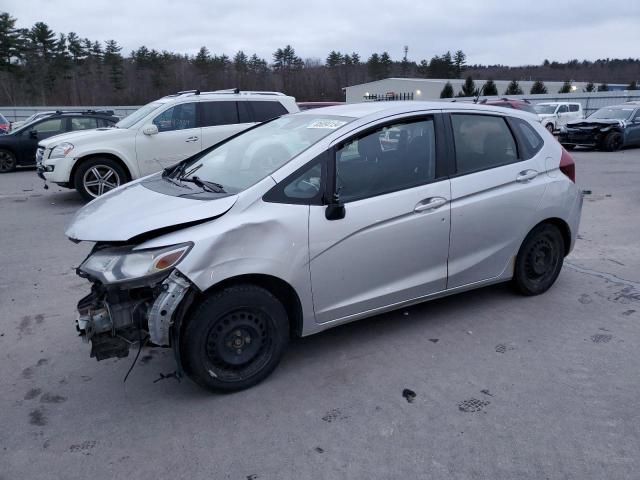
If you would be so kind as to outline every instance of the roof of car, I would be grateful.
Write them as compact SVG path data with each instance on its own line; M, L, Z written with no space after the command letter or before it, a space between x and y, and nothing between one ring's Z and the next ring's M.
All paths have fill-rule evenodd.
M444 101L385 101L381 102L368 102L349 104L301 111L295 115L334 115L357 118L361 118L383 113L387 115L391 115L429 110L476 110L487 111L505 114L504 108L481 104Z

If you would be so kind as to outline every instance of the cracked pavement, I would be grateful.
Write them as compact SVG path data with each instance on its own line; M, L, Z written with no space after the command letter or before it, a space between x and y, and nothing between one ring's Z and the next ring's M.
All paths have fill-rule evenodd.
M258 387L232 395L209 395L187 380L179 382L169 375L175 369L171 351L144 349L126 384L121 382L134 357L97 363L74 332L75 304L89 286L72 271L88 252L89 245L70 243L63 235L65 225L82 202L74 192L54 187L45 192L33 169L0 176L0 243L2 247L0 277L0 479L101 479L124 478L291 479L436 478L459 479L635 479L640 468L640 423L637 419L640 363L640 148L613 153L574 151L579 186L592 191L585 199L579 240L555 286L543 296L526 298L515 295L503 284L360 321L294 342L276 372Z

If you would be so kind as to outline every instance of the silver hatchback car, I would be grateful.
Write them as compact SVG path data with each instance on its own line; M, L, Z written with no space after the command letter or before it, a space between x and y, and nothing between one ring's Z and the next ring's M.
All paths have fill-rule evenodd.
M202 386L215 391L235 391L254 385L274 371L291 337L309 335L341 324L419 302L509 280L524 295L542 294L554 283L576 239L583 199L575 183L574 160L534 117L524 112L480 105L431 102L379 102L316 109L277 118L254 127L157 174L129 183L89 203L77 213L66 233L71 240L95 242L95 247L76 272L92 283L91 293L79 301L77 329L91 344L92 358L126 357L132 344L174 348L178 369Z

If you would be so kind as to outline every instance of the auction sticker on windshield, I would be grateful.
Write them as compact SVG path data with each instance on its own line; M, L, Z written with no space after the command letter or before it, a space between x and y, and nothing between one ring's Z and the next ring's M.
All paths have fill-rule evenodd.
M323 120L316 120L309 124L306 128L313 129L336 129L341 127L347 123L346 121L325 119Z

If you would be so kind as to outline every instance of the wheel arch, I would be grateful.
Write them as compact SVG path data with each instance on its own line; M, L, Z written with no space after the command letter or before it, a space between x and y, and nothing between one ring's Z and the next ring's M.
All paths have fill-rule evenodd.
M287 282L277 277L266 274L243 274L224 279L218 283L211 286L200 294L194 303L199 303L200 300L212 292L218 291L233 285L244 284L251 284L263 288L268 291L278 299L283 305L287 313L290 322L289 327L291 337L298 337L302 335L303 321L303 315L302 304L298 295L293 287Z
M565 257L569 254L571 245L571 231L570 227L566 221L560 218L556 217L551 217L541 221L532 228L527 234L527 236L535 229L544 224L550 224L556 226L560 231L562 235L564 243L564 255Z
M75 189L75 177L77 170L82 163L89 160L96 158L107 158L112 160L118 163L121 167L125 173L126 177L126 182L132 181L132 174L130 170L126 164L121 158L114 154L110 153L93 153L81 157L76 160L73 165L69 177L69 182L71 187Z

